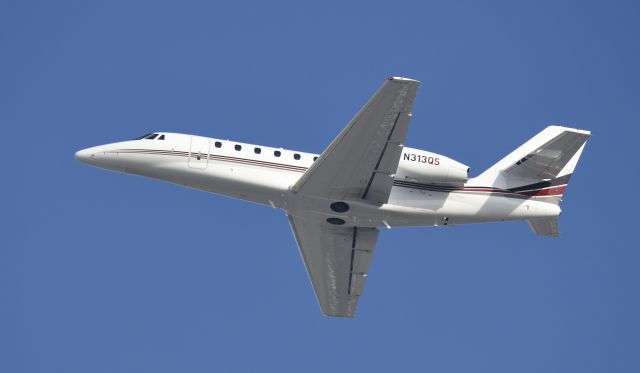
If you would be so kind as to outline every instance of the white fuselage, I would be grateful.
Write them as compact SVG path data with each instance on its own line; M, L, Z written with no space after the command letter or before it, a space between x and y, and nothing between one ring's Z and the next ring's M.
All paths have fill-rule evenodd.
M319 155L196 136L171 133L161 133L165 139L143 139L114 143L81 150L75 155L78 160L101 168L158 179L196 189L284 209L288 214L296 216L299 211L311 212L319 221L338 215L349 225L363 227L434 226L559 216L560 208L555 204L549 203L506 191L491 190L475 183L473 179L459 185L431 184L411 179L402 172L417 167L449 167L446 172L458 171L463 165L437 154L404 147L403 154L420 154L417 165L409 156L401 158L388 204L375 204L364 200L347 201L351 207L348 212L339 214L327 208L328 201L299 195L289 190L311 165Z

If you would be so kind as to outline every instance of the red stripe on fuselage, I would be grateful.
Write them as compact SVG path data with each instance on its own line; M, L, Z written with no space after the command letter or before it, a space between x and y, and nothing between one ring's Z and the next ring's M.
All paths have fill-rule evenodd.
M553 187L545 189L537 190L538 191L523 192L522 194L530 196L538 196L559 195L563 195L564 192L566 188L566 184L561 186Z

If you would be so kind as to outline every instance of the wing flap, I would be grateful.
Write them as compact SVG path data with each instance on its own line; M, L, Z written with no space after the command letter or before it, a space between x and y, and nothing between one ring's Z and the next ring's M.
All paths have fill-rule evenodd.
M403 142L406 137L411 116L411 113L405 112L399 112L394 128L391 132L380 155L378 163L373 172L369 183L361 198L380 203L387 203L389 192L393 184L393 181L403 149Z
M365 274L354 273L351 277L351 281L350 294L352 296L360 296L362 293L364 289L364 285L367 275Z
M373 253L367 250L354 250L353 267L353 272L358 273L367 273L370 264L372 259Z

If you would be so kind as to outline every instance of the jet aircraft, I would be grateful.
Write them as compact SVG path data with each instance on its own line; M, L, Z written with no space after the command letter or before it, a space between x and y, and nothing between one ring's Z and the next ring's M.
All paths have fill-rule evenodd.
M157 179L205 191L282 209L286 213L322 312L329 316L353 317L367 277L380 228L415 226L442 226L517 220L526 220L535 233L545 236L558 236L559 204L589 136L589 131L557 126L549 126L475 178L469 177L469 167L443 155L404 146L419 82L408 78L392 77L388 78L364 106L321 154L316 154L192 135L166 132L154 132L132 140L93 147L78 151L74 157L82 163L110 170Z

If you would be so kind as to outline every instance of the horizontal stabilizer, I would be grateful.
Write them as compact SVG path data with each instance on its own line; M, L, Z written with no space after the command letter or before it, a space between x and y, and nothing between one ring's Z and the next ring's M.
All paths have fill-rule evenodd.
M558 221L557 217L550 217L546 218L531 219L527 221L533 232L539 235L544 236L558 237L560 235Z

